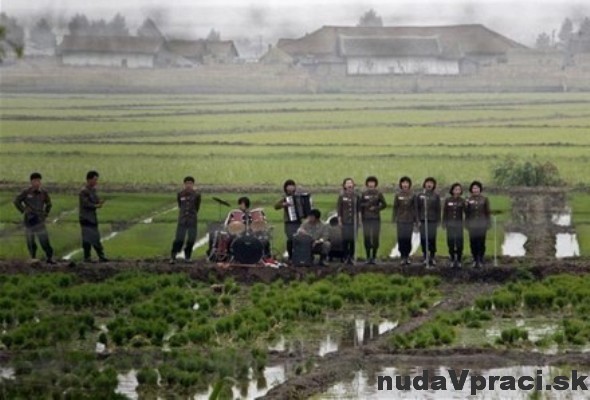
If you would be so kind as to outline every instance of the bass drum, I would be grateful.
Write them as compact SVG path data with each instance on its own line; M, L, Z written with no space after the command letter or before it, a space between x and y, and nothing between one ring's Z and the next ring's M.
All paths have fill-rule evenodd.
M262 241L255 237L250 235L244 235L246 236L239 237L234 240L231 245L231 249L234 261L241 264L255 264L260 261L263 255L264 247Z

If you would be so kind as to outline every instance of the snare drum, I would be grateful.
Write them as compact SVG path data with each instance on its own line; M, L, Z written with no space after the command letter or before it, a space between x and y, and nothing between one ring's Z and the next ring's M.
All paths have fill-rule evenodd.
M245 221L246 223L246 214L242 210L236 209L229 212L225 224L229 233L233 235L239 235L245 232L246 226Z
M267 231L268 228L267 225L266 217L262 208L257 208L250 211L250 225L252 232L256 232L255 233Z

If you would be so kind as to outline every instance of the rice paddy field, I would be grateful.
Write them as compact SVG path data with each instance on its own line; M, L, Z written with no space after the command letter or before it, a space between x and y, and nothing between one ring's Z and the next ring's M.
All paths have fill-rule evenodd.
M0 111L0 399L135 399L178 398L217 399L384 398L374 390L377 373L418 375L425 369L471 368L484 374L523 374L534 368L546 375L590 370L587 353L590 343L588 257L590 253L590 155L590 96L586 93L540 94L265 95L62 95L2 94ZM389 206L383 212L378 266L330 264L328 268L218 266L204 261L208 226L222 221L240 196L249 195L253 208L264 207L272 231L272 253L280 259L285 249L281 210L272 208L281 195L283 181L291 177L313 194L314 204L326 219L335 208L340 181L350 176L361 186L368 175L377 175ZM389 261L397 239L391 219L391 207L396 183L403 174L412 177L416 190L427 175L437 177L442 198L452 183L482 180L494 212L495 227L487 233L487 257L499 254L507 234L524 221L531 231L547 229L548 236L535 239L551 249L541 257L500 257L498 267L449 269L443 261L447 253L445 231L438 230L437 247L441 262L437 268L403 267ZM28 263L21 217L11 202L34 170L41 172L54 204L47 224L56 258L71 260L52 266ZM194 264L166 265L177 221L176 195L186 175L194 176L203 195ZM81 263L77 194L89 169L100 171L99 194L108 201L98 213L108 264ZM492 167L508 157L556 164L566 186L532 191L535 200L519 206L528 192L493 186ZM554 232L575 234L580 256L555 259ZM511 398L558 398L554 394L515 392ZM386 393L387 398L416 398L413 393ZM358 238L357 254L364 259L362 239ZM438 393L427 390L422 398L434 398ZM500 391L485 398L507 398ZM221 207L214 197L232 204Z

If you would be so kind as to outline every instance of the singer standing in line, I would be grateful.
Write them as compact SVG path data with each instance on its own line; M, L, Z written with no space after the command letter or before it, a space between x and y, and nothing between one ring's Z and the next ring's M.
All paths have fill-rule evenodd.
M436 243L437 229L441 220L441 203L440 196L435 192L437 181L432 177L427 177L423 183L423 192L417 195L415 204L417 217L419 221L420 229L421 245L423 256L423 261L425 266L435 266Z
M365 182L365 189L361 195L360 210L362 218L365 252L366 250L366 264L375 264L379 246L380 226L380 213L387 205L384 196L378 189L378 179L374 176L369 176Z
M360 214L360 197L355 191L355 184L352 178L345 178L342 184L342 191L337 200L337 207L338 222L341 228L342 234L343 257L348 265L354 265L356 238Z
M418 223L415 205L415 197L411 189L412 185L412 181L409 177L405 176L399 180L399 189L394 198L393 207L393 221L396 225L397 233L398 248L401 256L401 266L411 265L410 256L412 248L412 237L414 228Z
M471 250L473 257L473 267L478 268L482 267L484 263L484 259L486 248L485 244L487 231L491 226L491 215L490 204L488 198L482 195L483 187L482 183L478 181L473 181L470 185L469 190L471 194L466 200L465 211L465 217L467 229L469 233Z

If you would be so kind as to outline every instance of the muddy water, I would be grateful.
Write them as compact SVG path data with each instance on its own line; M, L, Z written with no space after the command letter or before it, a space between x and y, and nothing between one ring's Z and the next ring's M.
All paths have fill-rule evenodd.
M363 370L356 372L352 380L345 382L341 382L331 387L326 393L311 398L316 399L442 399L462 399L466 398L489 399L524 399L529 399L536 393L532 390L524 391L523 390L505 391L500 391L498 382L494 390L477 391L477 397L470 396L471 382L469 377L462 390L455 390L452 385L448 370L454 367L460 375L461 366L431 368L427 370L430 377L437 375L445 377L447 391L421 390L397 390L395 386L395 376L407 376L414 377L423 375L423 371L427 369L417 366L408 369L386 368L373 372ZM564 369L548 366L514 366L514 367L477 370L471 369L470 374L479 375L485 378L492 376L509 376L517 379L523 376L538 377L537 370L542 371L539 375L543 377L542 384L544 390L546 384L551 383L555 376L571 376L572 367ZM564 391L543 391L539 393L543 399L561 399L565 398L578 399L586 398L587 392L579 391L573 391L569 389ZM378 376L387 376L392 378L393 383L392 390L378 390ZM588 375L587 371L579 370L577 375ZM589 384L589 378L584 383Z
M563 211L558 213L554 213L551 218L551 222L556 225L559 226L563 227L567 227L571 226L572 222L572 212L570 208L566 207Z
M505 232L504 242L502 245L502 255L506 256L515 257L522 257L526 255L525 244L528 240L526 235L516 232Z
M0 378L7 379L14 379L15 375L15 371L13 368L7 367L0 367Z
M136 390L138 385L137 374L136 370L133 369L124 374L118 374L118 385L116 389L115 388L115 393L123 394L128 398L132 400L136 400L139 398Z

